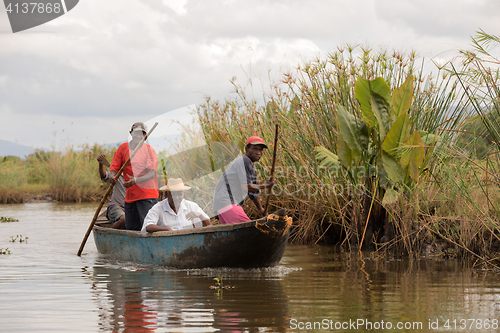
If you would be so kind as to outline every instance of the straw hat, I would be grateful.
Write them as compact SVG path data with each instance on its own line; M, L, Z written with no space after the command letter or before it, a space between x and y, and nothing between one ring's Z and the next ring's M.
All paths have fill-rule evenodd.
M167 182L167 185L161 187L159 191L171 191L171 192L188 190L192 187L186 186L185 186L181 178L169 178Z

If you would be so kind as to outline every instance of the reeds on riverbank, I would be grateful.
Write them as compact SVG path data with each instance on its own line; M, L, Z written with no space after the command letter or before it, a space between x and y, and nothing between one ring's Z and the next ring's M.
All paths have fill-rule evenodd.
M396 253L416 256L435 253L438 246L444 253L494 262L497 239L498 218L491 202L498 202L498 192L484 182L483 161L472 160L460 155L458 142L463 126L472 114L471 101L456 77L436 69L437 75L424 74L423 68L416 67L417 59L414 54L406 55L382 53L376 54L370 50L345 47L323 59L308 62L298 68L296 72L284 73L282 81L273 86L267 97L266 105L259 105L256 101L247 99L245 91L235 83L236 98L220 102L209 99L197 109L207 141L232 141L236 143L251 135L260 135L267 143L273 143L274 123L280 123L280 136L276 176L277 182L271 202L273 207L289 209L295 221L291 239L294 243L336 242L351 250L359 248L359 244L371 244L378 250L390 249ZM357 118L362 116L353 90L358 76L369 80L378 77L383 77L393 90L411 75L417 78L413 93L413 102L409 111L412 129L440 136L441 140L414 187L407 188L396 203L384 206L374 186L378 180L374 178L368 183L370 167L376 169L377 165L359 165L359 170L348 170L320 167L315 158L315 147L322 146L337 154L338 140L337 108L341 105ZM261 181L268 177L272 154L267 151L258 167ZM360 177L364 182L354 182L347 171L366 173ZM371 216L386 216L385 220L375 219L372 224L367 223ZM366 192L371 200L366 203Z
M84 146L77 150L72 147L68 147L62 152L55 152L37 151L23 159L8 157L3 157L0 163L0 203L22 203L37 198L49 197L53 200L60 202L87 202L100 200L105 191L105 185L100 180L98 173L98 165L96 158L99 154L106 153L110 158L115 152L98 145L91 146Z
M277 163L277 185L274 191L276 199L271 201L277 206L286 206L296 213L298 233L296 242L306 242L319 239L331 228L329 223L340 223L347 234L352 233L351 222L359 217L360 192L363 184L354 183L348 178L346 170L336 170L320 167L315 158L315 147L322 146L336 153L338 133L337 118L337 107L341 105L360 118L359 105L355 98L354 85L359 76L369 79L384 77L391 88L397 87L410 75L417 77L414 102L411 109L413 123L412 128L439 134L446 138L451 137L446 130L460 123L464 116L464 105L459 105L460 99L451 97L458 92L457 86L445 80L424 76L421 69L415 66L417 59L413 53L407 56L396 53L390 54L383 52L377 54L368 49L344 47L324 60L320 59L302 64L295 73L285 73L281 82L273 87L267 98L269 103L261 107L254 100L248 100L241 87L236 86L237 98L223 102L209 100L197 110L207 138L213 139L240 141L251 135L261 135L268 144L273 142L275 122L280 123L279 157ZM268 175L271 162L271 153L264 155L259 166L262 179ZM311 228L303 228L312 213L316 221L324 222L311 224ZM360 166L359 172L371 172Z
M35 195L38 193L42 193L46 190L47 186L31 181L30 176L29 163L18 158L4 157L0 159L0 203L20 203L24 202L27 196Z

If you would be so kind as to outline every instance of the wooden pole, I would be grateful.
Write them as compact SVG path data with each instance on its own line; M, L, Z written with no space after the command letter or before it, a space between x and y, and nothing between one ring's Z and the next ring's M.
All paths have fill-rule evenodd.
M278 137L279 124L277 123L276 122L275 129L275 134L274 147L272 164L271 169L271 175L270 179L274 179L275 164L277 155ZM269 202L271 196L272 190L272 188L269 188L268 191L268 195L267 195L265 204L264 209L264 215L266 215L268 210Z
M100 211L114 187L112 182L109 187L101 201L95 213L92 221L86 233L79 249L77 255L80 256L92 229L99 215ZM135 155L144 142L150 135L159 123L156 122L151 129L141 140L139 144L138 144L122 167L120 169L114 178L117 183L119 178L126 167L131 161L131 160Z

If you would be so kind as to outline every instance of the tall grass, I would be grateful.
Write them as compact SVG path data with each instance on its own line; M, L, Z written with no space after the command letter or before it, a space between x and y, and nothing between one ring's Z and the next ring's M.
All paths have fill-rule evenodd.
M19 203L23 202L27 196L33 195L44 191L44 186L30 181L30 164L18 158L5 157L0 159L0 203Z
M390 243L380 246L378 250L384 250L391 247L397 253L415 255L425 254L440 258L452 256L471 259L482 264L486 263L500 267L499 257L500 241L496 229L500 226L497 211L490 209L491 204L498 208L500 198L498 188L490 190L490 198L485 191L485 169L478 160L471 159L458 150L449 148L441 150L436 158L442 160L431 179L418 185L409 196L401 198L397 203L390 207L389 212L394 223L397 236Z
M231 142L238 145L250 135L260 135L268 143L273 144L275 123L281 124L276 171L277 184L273 190L271 208L287 207L295 222L290 241L298 243L333 242L350 246L349 239L367 236L366 210L386 209L389 221L378 221L368 238L380 252L390 249L392 253L410 255L461 256L497 265L496 247L500 248L497 234L498 222L497 209L499 202L498 189L492 185L492 178L498 183L491 170L500 164L496 161L482 161L475 155L468 154L463 136L474 110L472 98L464 91L469 88L448 71L436 68L436 76L424 71L424 62L413 53L406 55L383 52L377 53L365 48L346 46L322 59L318 59L304 63L295 70L283 74L281 80L269 89L264 106L247 97L245 90L234 82L236 97L221 102L209 98L196 109L208 146L216 142ZM440 135L442 139L414 188L408 188L396 203L383 207L381 202L363 203L361 192L374 190L370 188L359 188L344 170L320 167L315 160L314 146L323 146L336 153L338 132L336 108L341 105L360 118L359 104L355 98L354 86L358 77L369 79L383 77L393 90L411 75L417 78L412 105L409 111L413 129ZM266 152L257 167L261 181L268 177L272 153ZM185 163L173 167L179 176L186 176ZM389 230L392 235L387 243L381 243L381 233ZM254 214L252 204L246 204L245 211Z
M467 113L468 101L464 99L457 82L440 72L435 76L424 74L424 68L414 53L407 55L383 52L376 53L366 48L345 46L327 57L304 63L293 72L284 73L280 82L272 87L267 97L267 105L259 105L256 101L247 99L244 90L236 85L237 98L220 102L209 99L199 107L198 113L207 138L233 139L236 143L251 135L261 135L268 144L273 142L275 122L281 124L277 166L277 184L274 190L275 195L271 202L273 207L287 207L295 217L296 222L292 240L299 243L309 243L343 235L343 239L360 236L364 231L366 211L363 212L359 184L353 183L342 170L320 168L314 159L316 146L323 146L336 153L338 131L336 110L339 105L344 106L357 117L361 116L358 102L355 98L354 86L358 77L369 79L383 77L392 88L399 86L410 74L418 78L414 93L414 101L410 110L413 128L441 135L445 141L453 141L455 136L452 130L463 122ZM264 155L258 167L262 179L268 176L272 158L270 153ZM384 226L379 225L375 233L380 232Z
M500 239L499 234L500 222L499 218L500 208L499 196L500 172L500 88L500 59L496 54L495 47L500 46L500 37L481 30L472 38L473 50L461 50L462 59L459 64L449 63L449 71L460 83L466 92L466 96L473 109L467 122L460 132L458 144L452 150L456 152L459 157L453 161L461 161L463 167L453 169L453 177L448 177L449 185L447 189L454 189L460 193L460 200L456 200L455 212L460 211L462 218L467 218L466 226L469 232L466 237L454 237L456 245L465 253L473 257L480 258L500 268Z
M21 203L34 197L48 197L60 202L83 202L100 200L105 191L106 186L100 180L98 173L98 163L95 158L100 154L105 153L111 158L115 149L107 149L98 145L90 146L86 145L75 149L69 146L61 152L54 152L38 151L28 156L24 160L4 157L0 165L0 203Z

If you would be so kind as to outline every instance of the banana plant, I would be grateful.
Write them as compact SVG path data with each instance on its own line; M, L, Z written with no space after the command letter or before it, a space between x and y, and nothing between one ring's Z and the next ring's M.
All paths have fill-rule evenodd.
M421 175L425 170L435 145L441 140L440 136L416 130L411 133L411 121L409 113L413 97L413 76L409 76L401 86L392 91L383 78L377 78L371 81L361 78L357 80L355 87L355 94L359 105L360 113L352 113L342 106L337 106L337 115L338 133L336 153L320 146L315 148L317 161L323 166L345 168L350 181L356 184L377 184L378 199L386 206L396 201L404 190L413 186L419 181ZM375 179L367 179L373 172L359 174L352 171L359 167L368 168L377 170Z

